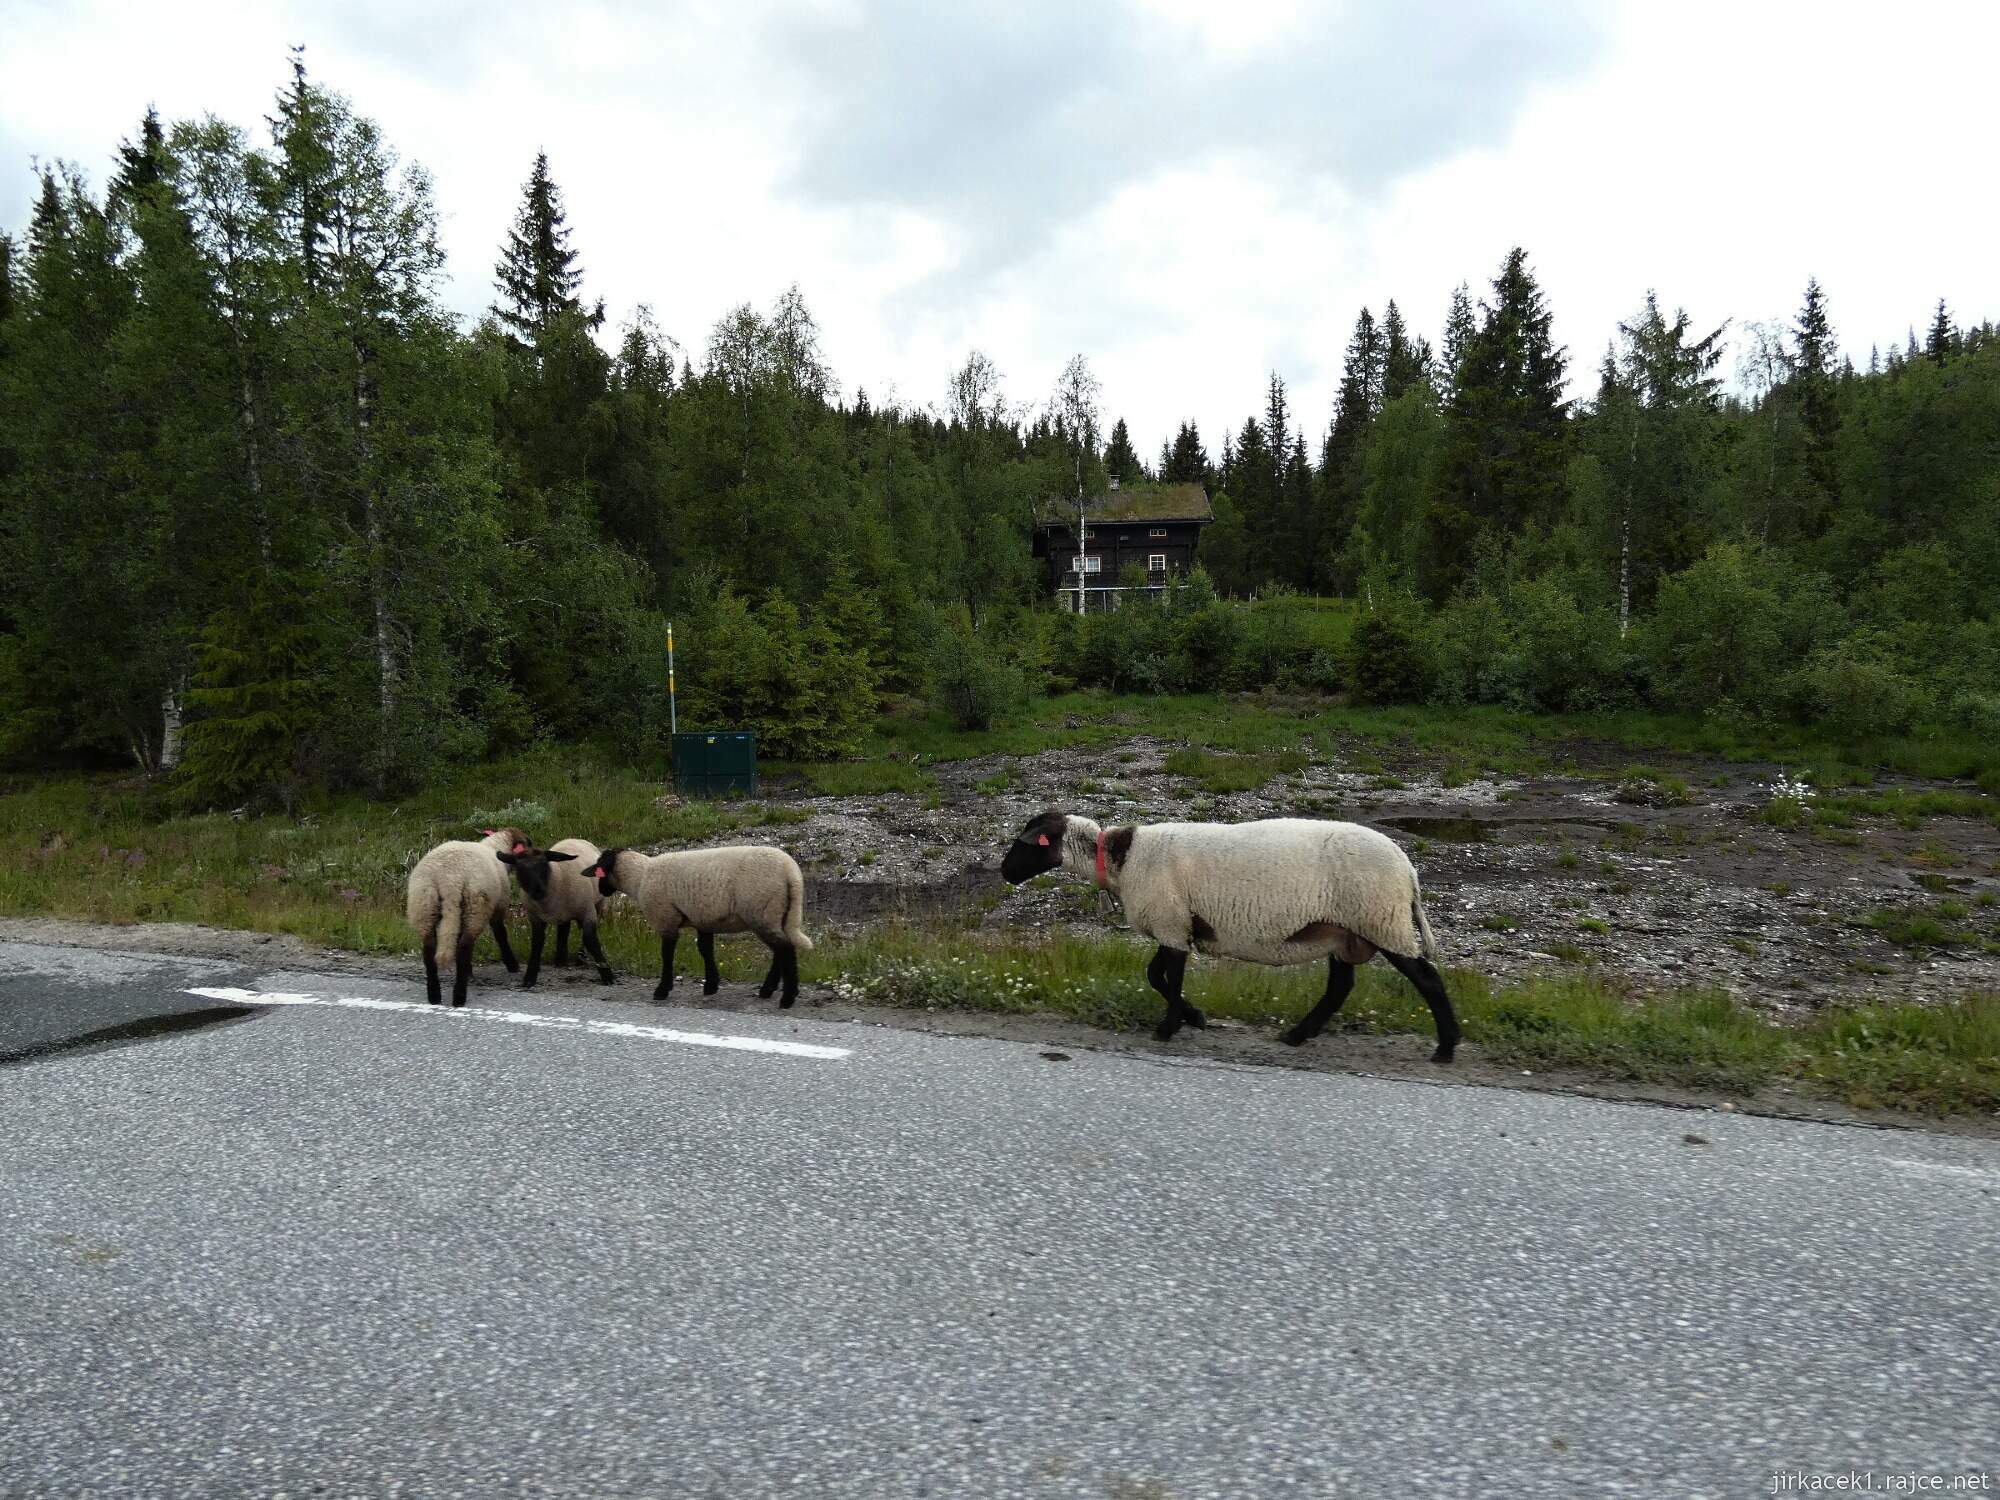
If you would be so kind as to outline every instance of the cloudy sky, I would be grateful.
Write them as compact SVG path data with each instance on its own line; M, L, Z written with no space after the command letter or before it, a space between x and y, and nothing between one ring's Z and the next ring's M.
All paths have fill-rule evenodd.
M1418 330L1435 337L1453 284L1481 287L1511 243L1528 246L1584 383L1606 340L1650 286L1705 325L1789 315L1809 273L1826 285L1842 342L1864 364L1870 343L1901 339L1943 295L1961 318L2000 317L2000 205L1981 81L2000 52L2000 5L1984 0L1849 4L1841 0L1330 0L1015 1L1003 7L705 0L674 5L381 0L267 5L0 1L0 227L25 226L35 157L72 159L100 183L110 151L151 101L170 119L212 112L260 131L291 46L435 176L456 309L472 317L490 300L491 264L535 150L545 149L565 194L590 285L620 322L641 301L694 353L726 308L801 283L845 392L933 404L968 348L991 353L1015 402L1041 404L1067 356L1083 351L1148 456L1181 418L1198 419L1211 448L1259 404L1267 370L1282 374L1310 431L1324 426L1355 311L1395 297Z

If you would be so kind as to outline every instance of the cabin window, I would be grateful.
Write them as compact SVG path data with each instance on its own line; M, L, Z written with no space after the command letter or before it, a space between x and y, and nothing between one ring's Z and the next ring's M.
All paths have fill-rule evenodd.
M1165 554L1150 554L1148 560L1148 571L1155 574L1164 574L1167 568L1167 559Z
M1167 528L1163 527L1154 527L1149 530L1149 537L1156 539L1164 539L1168 534Z
M1102 560L1100 556L1094 555L1085 555L1072 558L1072 572L1101 573L1102 567Z

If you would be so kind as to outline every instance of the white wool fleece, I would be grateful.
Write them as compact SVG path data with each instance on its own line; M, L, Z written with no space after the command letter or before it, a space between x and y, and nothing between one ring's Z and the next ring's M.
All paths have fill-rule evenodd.
M493 831L480 841L446 841L426 853L411 871L406 894L406 919L423 942L435 934L439 953L452 953L467 934L474 938L486 929L494 913L506 911L510 896L509 873L496 856L528 842L519 830L505 828Z
M1366 962L1378 949L1404 956L1432 956L1436 946L1422 911L1418 875L1403 851L1384 834L1359 824L1302 819L1275 819L1232 825L1169 823L1134 827L1122 863L1107 857L1107 884L1120 899L1134 928L1167 947L1275 965L1299 964L1334 954L1350 964ZM1062 847L1065 867L1094 880L1099 825L1071 816Z
M781 849L763 846L733 846L648 856L628 849L617 854L614 874L618 888L632 897L657 931L664 936L686 926L701 931L724 933L746 931L782 939L803 952L814 946L802 927L804 884L798 864Z
M582 873L596 863L602 853L597 846L584 839L563 839L551 845L548 852L574 854L574 860L550 863L547 894L539 901L523 892L524 903L530 915L548 925L574 921L594 926L603 905L596 880L585 878Z

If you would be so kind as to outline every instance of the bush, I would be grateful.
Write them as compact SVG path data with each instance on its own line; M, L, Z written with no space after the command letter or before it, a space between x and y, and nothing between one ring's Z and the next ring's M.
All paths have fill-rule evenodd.
M1364 704L1382 704L1424 701L1431 676L1422 637L1415 616L1399 611L1375 613L1363 619L1354 629L1349 656L1348 683L1356 699Z
M1853 739L1875 734L1898 735L1907 733L1930 705L1922 688L1888 660L1877 638L1865 633L1815 651L1787 682L1786 696L1797 718L1825 725Z
M927 663L926 695L933 706L948 714L960 729L984 729L1020 707L1027 695L1023 672L1005 659L989 640L969 629L957 627L942 629L934 643Z

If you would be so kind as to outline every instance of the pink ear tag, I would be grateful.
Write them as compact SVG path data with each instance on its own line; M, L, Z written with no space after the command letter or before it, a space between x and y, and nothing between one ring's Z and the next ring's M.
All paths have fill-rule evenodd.
M1050 845L1050 838L1046 834L1038 836L1038 845L1046 847Z

